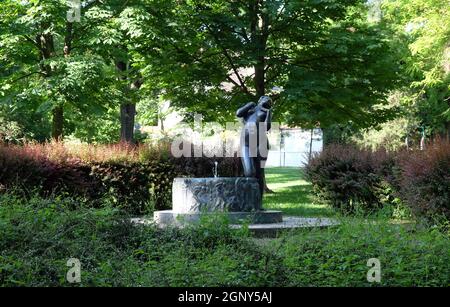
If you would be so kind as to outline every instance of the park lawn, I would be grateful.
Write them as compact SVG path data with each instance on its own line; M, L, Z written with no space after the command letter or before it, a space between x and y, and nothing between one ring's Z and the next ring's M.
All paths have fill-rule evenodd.
M266 209L277 210L281 210L285 215L311 217L330 216L334 215L334 211L328 206L315 199L311 183L305 180L303 169L294 167L284 168L277 167L275 168L268 168L265 170L268 187L276 193L270 194L265 193L263 207Z

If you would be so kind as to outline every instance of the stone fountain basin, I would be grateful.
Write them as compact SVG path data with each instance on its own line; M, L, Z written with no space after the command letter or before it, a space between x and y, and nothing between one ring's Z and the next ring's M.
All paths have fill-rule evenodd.
M262 209L262 202L257 179L250 177L208 177L206 178L175 178L172 187L172 202L173 206L172 210L156 211L154 214L154 220L159 226L176 225L199 221L203 215L225 215L233 223L245 221L256 224L278 223L282 221L282 215L281 211L266 211Z

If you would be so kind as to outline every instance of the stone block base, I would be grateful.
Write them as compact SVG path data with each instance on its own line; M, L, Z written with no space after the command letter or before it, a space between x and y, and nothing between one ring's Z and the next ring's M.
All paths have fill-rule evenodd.
M259 184L256 178L238 177L221 177L215 178L212 177L208 178L175 178L172 187L172 208L174 212L181 213L218 212L252 212L261 210L261 197L259 188Z

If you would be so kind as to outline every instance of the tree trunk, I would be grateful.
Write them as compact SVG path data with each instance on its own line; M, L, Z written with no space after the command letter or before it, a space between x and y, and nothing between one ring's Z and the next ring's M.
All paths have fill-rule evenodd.
M260 97L265 95L265 80L264 61L264 57L258 59L258 64L256 64L254 68L255 72L254 80L257 98L258 100Z
M345 143L344 137L343 134L343 130L340 126L334 125L326 127L322 127L323 134L322 135L323 143L323 147L326 147L327 145L336 144L336 143L341 144Z
M72 49L73 30L73 23L71 22L67 22L66 25L66 33L64 41L64 47L63 52L65 57L69 57Z
M258 98L265 95L265 81L264 60L264 56L262 56L259 60L257 65L255 65L255 76L254 78L257 95ZM265 169L263 168L262 167L261 172L262 177L264 184L264 192L270 194L275 192L267 186L267 183L265 173Z
M255 72L254 81L257 94L257 98L258 98L265 95L265 64L264 55L258 58L258 63L254 66ZM262 167L261 172L262 177L264 184L264 192L270 194L275 192L267 186L267 183L265 173L265 169L263 168Z
M39 47L40 52L43 60L47 60L53 57L55 53L54 39L52 34L48 33L41 33L36 36L36 43ZM57 141L62 141L63 137L64 113L63 104L58 105L53 107L52 112L52 138ZM50 78L53 72L51 66L47 64L39 64L42 72L46 78Z
M256 2L256 4L251 12L254 14L252 25L252 35L254 38L254 43L256 50L256 63L254 67L255 72L254 79L255 87L257 98L265 95L265 64L266 66L265 57L267 45L269 22L269 18L267 14L263 10L261 6L260 8L261 3Z
M121 107L120 121L121 123L121 142L127 143L131 143L130 144L134 142L134 128L135 122L136 108L135 104L129 103L125 104L122 104Z
M447 143L448 142L450 142L450 122L447 122L446 125L446 135L445 135Z
M134 103L128 101L121 104L120 109L120 122L121 126L120 139L121 143L127 143L131 144L134 143L134 128L136 111L136 107ZM117 61L116 66L120 73L121 73L120 80L124 81L128 81L126 74L128 67L127 63L123 61ZM132 85L124 85L124 91L125 99L128 99Z
M63 137L63 130L64 118L63 107L59 105L53 108L52 113L53 117L52 118L52 138L57 141L62 141Z
M259 54L257 63L254 68L255 72L254 80L255 84L257 99L260 97L265 95L265 61L264 54L265 46L265 42L262 37L260 43L260 49L258 51ZM269 194L274 193L267 185L265 173L265 168L261 168L261 173L264 184L264 192Z
M256 63L254 67L255 74L254 75L254 80L257 99L265 95L266 84L265 75L265 64L266 66L265 57L267 44L269 24L269 18L267 14L261 9L262 2L256 1L251 7L251 12L253 16L251 26L252 37L254 37L254 42L256 50ZM265 169L261 167L261 174L264 184L264 193L274 193L267 185L265 173Z
M57 105L52 110L52 138L57 141L63 141L64 114L64 109L63 105ZM53 56L54 50L54 44L53 37L49 35L45 36L44 35L41 37L41 41L43 49L43 55L44 59L48 59ZM66 35L64 41L64 47L63 52L65 57L69 57L71 52L73 24L67 21L66 28ZM51 76L51 68L46 66L47 76Z

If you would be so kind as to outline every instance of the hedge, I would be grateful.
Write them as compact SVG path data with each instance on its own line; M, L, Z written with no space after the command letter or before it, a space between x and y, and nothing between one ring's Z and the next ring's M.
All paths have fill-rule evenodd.
M424 150L389 152L382 150L373 152L350 145L328 145L320 154L314 155L306 167L306 173L318 196L340 211L346 213L353 213L357 211L372 212L396 201L400 200L411 209L412 213L419 217L423 217L429 220L444 217L447 221L450 216L450 143L442 141L435 141Z
M416 151L412 153L403 152L399 155L397 164L400 171L400 175L398 179L399 193L400 197L408 204L415 215L419 216L423 216L430 220L437 218L445 217L448 221L450 218L450 142L439 141L429 146L425 151Z
M93 206L99 206L107 200L133 214L139 214L148 213L154 209L165 209L171 207L171 187L173 179L180 176L209 177L213 175L214 161L219 161L219 171L221 176L242 176L241 164L238 157L226 158L191 158L187 157L177 158L172 157L166 147L156 148L139 147L135 148L119 147L115 148L88 146L80 153L69 149L60 144L30 144L24 146L0 145L0 191L19 190L26 194L36 191L45 196L64 193L88 199Z

